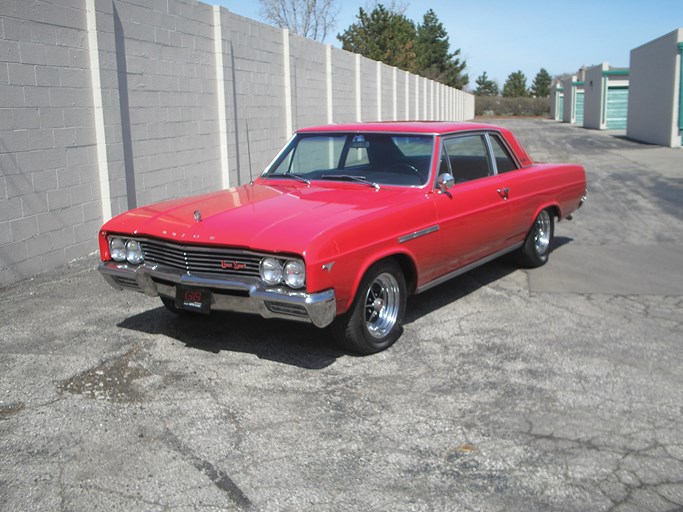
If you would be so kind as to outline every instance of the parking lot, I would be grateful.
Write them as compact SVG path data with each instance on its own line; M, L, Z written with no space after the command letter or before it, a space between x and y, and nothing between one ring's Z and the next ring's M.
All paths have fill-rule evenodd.
M588 171L589 199L572 221L557 224L554 250L547 266L526 272L504 258L408 300L406 332L394 347L375 356L358 357L336 350L327 332L303 325L234 314L216 314L206 318L175 317L153 298L109 288L95 270L97 256L0 291L0 511L184 510L335 511L663 511L683 508L683 151L640 144L613 133L592 131L543 119L495 121L512 128L536 160L582 163Z

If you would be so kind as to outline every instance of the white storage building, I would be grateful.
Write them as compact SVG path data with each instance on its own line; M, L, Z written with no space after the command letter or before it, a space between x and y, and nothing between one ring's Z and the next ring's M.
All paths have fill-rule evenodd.
M576 75L562 81L562 85L564 90L563 111L563 122L574 124L582 126L584 121L584 81L579 81Z
M557 82L551 87L550 92L550 118L556 120L560 121L563 119L564 105L564 90L561 83Z
M628 106L627 136L644 142L671 147L681 147L683 142L683 67L681 63L683 59L683 27L632 50L630 54L630 84Z
M629 68L611 68L607 62L587 69L585 74L584 91L584 115L583 126L587 128L606 130L625 130L627 125L629 84Z

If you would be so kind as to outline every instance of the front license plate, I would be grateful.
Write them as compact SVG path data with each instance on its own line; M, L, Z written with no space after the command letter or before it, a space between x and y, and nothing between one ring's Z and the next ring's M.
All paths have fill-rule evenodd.
M177 286L175 304L178 309L193 311L207 314L210 312L211 298L211 291L204 288L200 288Z

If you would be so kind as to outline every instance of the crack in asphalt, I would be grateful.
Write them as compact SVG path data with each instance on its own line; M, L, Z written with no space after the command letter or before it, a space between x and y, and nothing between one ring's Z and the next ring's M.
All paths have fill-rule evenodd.
M184 457L189 462L199 471L210 479L218 489L226 493L233 503L238 506L241 510L250 511L255 510L254 506L247 496L233 480L224 472L208 461L198 456L174 434L167 429L162 438L167 446Z
M558 435L554 433L534 433L534 423L526 419L528 429L522 433L537 442L545 442L553 444L556 450L568 454L574 453L578 450L589 451L617 456L613 469L608 475L597 482L597 486L590 485L590 489L596 487L605 498L610 501L611 505L608 511L614 512L625 506L638 506L637 492L649 491L655 494L668 505L672 507L666 510L675 511L683 511L683 495L677 500L669 496L664 495L661 488L668 485L683 485L683 480L657 478L661 475L650 475L652 482L645 482L642 476L642 462L648 459L655 461L661 467L667 459L675 464L683 465L683 459L672 455L667 445L656 441L650 442L640 448L629 449L624 446L630 441L623 437L623 446L618 446L613 443L608 446L599 443L597 436L581 439ZM569 467L565 467L567 473L569 476ZM666 453L667 457L663 457L661 452ZM622 487L615 490L615 485Z

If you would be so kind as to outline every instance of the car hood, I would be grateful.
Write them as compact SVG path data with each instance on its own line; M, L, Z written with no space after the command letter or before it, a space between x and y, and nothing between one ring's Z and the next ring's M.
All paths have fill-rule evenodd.
M256 183L213 193L159 203L131 210L112 219L102 229L111 233L128 233L176 241L180 243L207 245L227 245L251 250L305 255L314 248L316 242L330 244L330 237L326 235L324 242L319 235L342 229L352 229L361 219L366 222L385 217L410 197L420 196L418 190L404 187L383 187L378 190L362 184L333 183L329 185L282 184L270 182Z

